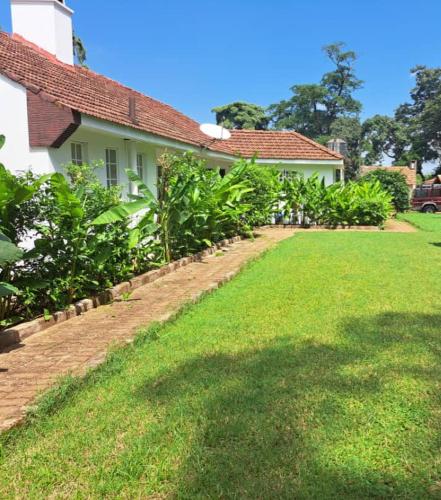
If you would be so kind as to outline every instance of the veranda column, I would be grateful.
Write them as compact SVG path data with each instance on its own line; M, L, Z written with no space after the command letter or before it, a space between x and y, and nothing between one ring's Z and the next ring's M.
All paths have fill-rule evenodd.
M130 140L128 144L128 166L133 172L137 173L137 144L134 140ZM136 186L131 182L129 182L129 193L132 194L138 194L138 190Z

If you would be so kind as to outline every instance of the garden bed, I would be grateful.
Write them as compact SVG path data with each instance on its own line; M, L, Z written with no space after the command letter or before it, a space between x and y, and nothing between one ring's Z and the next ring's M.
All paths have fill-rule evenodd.
M225 239L207 249L190 256L185 257L173 262L158 269L147 272L134 278L129 281L121 283L105 290L99 294L93 297L81 300L73 304L65 310L53 313L49 318L41 317L17 325L6 329L0 332L0 349L2 349L19 343L32 335L45 330L56 324L59 324L72 318L83 314L90 310L110 303L122 296L124 294L130 293L140 287L155 281L159 278L191 263L199 261L208 256L213 254L219 249L239 241L244 237L240 236L236 236L229 239Z

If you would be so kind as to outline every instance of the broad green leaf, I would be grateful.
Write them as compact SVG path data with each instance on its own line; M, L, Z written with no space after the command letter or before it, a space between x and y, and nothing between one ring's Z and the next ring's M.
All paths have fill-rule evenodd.
M138 187L139 192L141 192L146 198L151 199L155 199L155 197L151 191L148 187L142 180L134 171L130 169L125 169L126 173L129 179L132 183Z
M96 218L92 223L92 225L102 225L125 220L132 215L144 209L149 208L149 204L147 200L141 199L135 201L124 203L108 210Z
M3 266L8 263L13 263L21 259L24 252L15 245L9 241L2 239L0 241L0 266Z
M113 248L108 246L99 251L98 255L94 258L94 261L96 265L100 266L103 264L111 257Z
M131 230L129 234L128 244L128 248L131 250L137 246L139 242L140 238L140 229L138 228L134 228L136 229Z
M3 282L0 282L0 297L6 297L20 293L19 292L19 290L11 284Z

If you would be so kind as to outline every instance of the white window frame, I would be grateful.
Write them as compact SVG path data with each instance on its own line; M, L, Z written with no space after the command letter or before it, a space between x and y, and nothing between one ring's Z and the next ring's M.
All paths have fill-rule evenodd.
M105 155L106 175L107 187L109 188L118 185L119 181L119 158L118 149L113 147L107 147L105 150ZM109 156L111 151L115 151L115 162L110 162ZM111 175L110 169L115 166L115 176Z
M87 161L87 145L86 143L74 141L75 142L71 142L70 154L71 158L71 164L79 166L83 165L88 162ZM81 159L79 158L77 154L78 152L77 148L80 148L81 154Z
M280 181L288 180L292 180L298 173L297 171L284 168L285 169L280 170L280 177L279 175Z

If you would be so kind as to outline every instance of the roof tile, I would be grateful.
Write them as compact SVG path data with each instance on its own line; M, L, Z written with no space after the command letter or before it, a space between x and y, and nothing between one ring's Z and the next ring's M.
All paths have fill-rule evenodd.
M54 56L16 35L11 36L5 33L0 33L0 73L24 86L35 93L40 93L49 99L82 113L93 117L123 125L187 144L199 147L203 146L215 151L231 155L238 154L244 157L251 157L256 154L263 159L306 159L329 160L342 159L340 155L295 132L269 131L232 131L232 138L227 141L219 141L211 142L199 129L199 124L170 106L149 97L85 68L65 64L57 60ZM134 98L136 102L136 123L129 114L129 101Z

